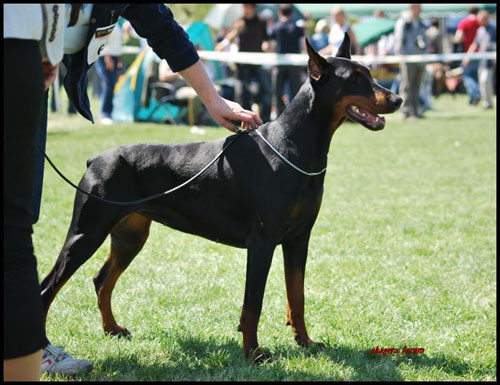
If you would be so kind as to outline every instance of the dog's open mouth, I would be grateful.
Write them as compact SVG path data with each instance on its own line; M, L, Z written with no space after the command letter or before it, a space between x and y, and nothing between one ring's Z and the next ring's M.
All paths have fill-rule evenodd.
M384 128L385 124L385 118L372 113L360 107L353 105L349 105L346 109L348 116L353 120L361 124L371 130L380 130Z

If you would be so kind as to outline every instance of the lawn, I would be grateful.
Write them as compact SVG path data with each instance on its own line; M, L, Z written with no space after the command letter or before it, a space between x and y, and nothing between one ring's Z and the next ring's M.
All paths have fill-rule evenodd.
M327 344L323 351L307 350L295 345L290 327L285 326L286 298L281 248L277 248L268 280L259 330L259 343L274 359L258 367L243 360L241 333L237 332L244 291L246 252L154 224L147 244L115 286L112 306L118 322L133 333L132 339L111 338L103 334L92 278L101 267L109 250L109 240L71 278L54 301L48 316L48 335L54 345L63 345L73 356L93 361L94 371L76 379L88 381L160 381L173 380L200 381L283 380L338 381L401 381L496 380L496 111L467 105L465 96L444 96L435 101L435 108L421 121L403 121L399 114L388 116L385 130L373 133L354 123L345 123L334 135L331 146L322 207L311 237L305 285L306 319L310 336ZM85 170L86 159L117 145L141 142L173 143L215 139L230 134L223 128L205 128L205 134L190 133L189 127L141 123L108 125L91 124L81 117L53 114L49 118L47 152L64 174L77 183ZM33 232L41 280L54 264L70 223L75 192L46 164L41 217ZM424 353L371 354L377 348L424 348Z

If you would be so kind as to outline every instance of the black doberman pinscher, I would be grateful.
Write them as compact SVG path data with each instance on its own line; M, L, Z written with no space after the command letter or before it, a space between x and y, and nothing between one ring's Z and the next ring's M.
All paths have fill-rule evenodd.
M53 268L41 285L45 316L56 294L78 268L92 256L111 233L111 246L109 256L94 280L104 331L113 335L130 335L129 331L116 323L111 308L111 294L117 280L147 241L151 221L156 221L175 229L207 238L224 244L248 249L244 301L238 330L242 332L244 356L258 362L267 358L257 343L257 330L266 282L275 247L281 243L283 249L287 296L287 324L291 324L296 342L300 345L322 344L309 339L304 320L304 277L310 234L320 208L325 174L310 176L301 173L285 162L253 130L239 135L238 140L210 167L194 181L169 195L145 203L128 206L116 206L103 203L80 192L76 193L72 221L62 250ZM374 131L384 129L385 119L376 114L393 113L403 102L400 97L375 83L366 67L350 59L350 41L347 35L336 57L322 58L307 42L308 62L308 79L280 117L275 121L259 126L258 131L290 162L307 171L319 171L326 167L331 138L338 127L349 118ZM173 145L139 144L117 147L89 160L87 169L79 185L81 189L114 201L131 201L169 189L189 179L218 154L232 136L224 140Z

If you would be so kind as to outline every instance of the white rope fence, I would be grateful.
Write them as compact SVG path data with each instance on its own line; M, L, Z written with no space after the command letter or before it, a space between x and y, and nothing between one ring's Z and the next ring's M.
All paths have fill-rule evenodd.
M228 52L206 51L198 51L199 55L202 59L241 64L268 65L274 66L287 65L306 66L308 59L308 55L304 54L287 54L267 53L245 52ZM461 53L428 54L418 55L353 55L351 59L367 65L384 64L411 63L446 62L456 61L460 61L467 56L472 60L476 60L489 59L496 60L496 51L494 52L479 52L471 54ZM124 53L133 53L137 54L141 52L141 47L126 46L122 48Z
M278 66L281 65L289 65L306 66L308 59L308 55L304 54L287 54L265 53L235 52L199 51L199 56L206 60L211 60L234 63ZM460 53L436 54L412 55L383 55L378 56L372 55L353 55L351 59L367 65L382 64L411 63L445 62L456 61L460 61L467 56L472 60L491 59L496 60L496 52L480 52L472 54Z

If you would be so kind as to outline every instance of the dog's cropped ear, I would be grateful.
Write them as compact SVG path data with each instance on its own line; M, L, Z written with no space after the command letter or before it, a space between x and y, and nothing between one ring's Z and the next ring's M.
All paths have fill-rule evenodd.
M346 32L344 36L344 39L342 43L337 52L336 57L341 57L349 59L351 59L351 54L350 56L351 48L351 41L349 36L347 32Z
M320 55L317 53L311 45L308 39L306 37L306 47L309 58L308 63L309 77L317 82L325 73L326 75L326 70L328 65L327 61Z

